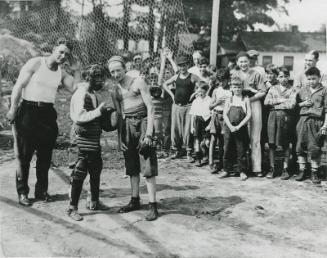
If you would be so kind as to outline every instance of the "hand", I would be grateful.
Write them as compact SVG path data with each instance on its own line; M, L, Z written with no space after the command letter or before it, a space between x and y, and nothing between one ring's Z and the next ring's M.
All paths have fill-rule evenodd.
M103 102L99 104L98 108L102 114L103 113L106 111L107 107L106 107L104 102Z
M169 48L165 48L164 52L165 50L165 55L167 58L168 59L172 59L173 57L173 53Z
M304 107L309 107L313 105L313 101L312 103L311 99L308 99L306 100L302 102L301 101L301 106Z
M80 61L76 59L73 59L75 60L71 63L70 68L72 71L81 71L81 68L82 66Z
M152 137L146 136L145 138L144 136L143 143L148 146L152 146Z
M322 126L324 127L321 127L320 132L321 135L326 135L327 127L326 126Z
M7 114L7 119L11 122L9 123L13 124L16 117L16 112L14 110L10 109Z
M127 147L123 142L119 141L118 144L118 148L119 150L125 152L123 151L127 151L128 148Z
M240 126L238 125L234 127L236 132L237 131L240 129Z
M235 126L231 126L230 131L231 129L231 133L232 132L238 131L237 130Z

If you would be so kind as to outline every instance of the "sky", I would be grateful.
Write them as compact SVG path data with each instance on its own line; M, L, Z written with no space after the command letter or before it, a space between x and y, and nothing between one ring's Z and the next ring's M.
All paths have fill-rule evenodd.
M304 31L306 32L319 30L323 24L327 24L327 0L290 0L290 4L283 4L288 11L289 15L279 13L277 10L270 13L278 25L270 27L260 25L255 27L266 31L279 30L277 29L286 27L291 24L294 25L298 25L300 31ZM109 2L113 5L106 10L109 10L111 16L118 16L122 14L121 0L112 0ZM81 12L81 4L76 4L72 5L72 3L77 2L81 3L83 0L64 0L69 2L70 7L79 13ZM85 14L92 10L92 5L90 4L91 0L84 0L85 6L84 7L84 14Z
M290 24L299 26L299 30L304 32L315 31L320 29L322 25L327 23L327 0L302 0L301 2L298 0L290 0L290 3L285 5L285 7L288 11L288 16L284 14L279 13L275 11L271 13L272 16L278 25L282 28ZM271 28L265 26L259 26L264 30L277 30L278 28L276 25Z

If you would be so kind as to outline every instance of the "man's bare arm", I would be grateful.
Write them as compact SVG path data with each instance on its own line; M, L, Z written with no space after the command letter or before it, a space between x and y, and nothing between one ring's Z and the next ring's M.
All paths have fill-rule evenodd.
M153 134L154 120L154 109L150 92L150 87L146 84L144 80L140 79L139 79L133 83L135 83L139 84L137 86L140 90L140 91L143 101L147 108L147 123L146 136L150 136L150 138Z
M79 70L75 70L74 72L74 76L73 76L69 74L64 70L62 70L62 83L65 88L70 92L73 93L77 87L77 85L80 81L80 74Z
M163 87L166 92L171 96L172 100L174 100L174 95L172 91L170 90L168 86L175 82L178 76L179 75L175 75L173 76L169 79L163 83Z
M12 122L13 122L15 118L18 105L20 101L23 88L28 84L32 76L35 72L40 66L41 65L40 58L41 57L37 57L37 58L30 59L21 69L17 80L16 83L13 88L11 96L11 106L9 111L7 115L7 118Z

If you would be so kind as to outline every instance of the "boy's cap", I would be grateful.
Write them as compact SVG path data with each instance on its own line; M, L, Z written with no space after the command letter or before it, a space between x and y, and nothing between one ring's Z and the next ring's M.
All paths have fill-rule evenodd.
M231 85L243 85L243 81L238 77L232 77L231 80Z
M188 56L183 55L178 57L177 56L176 64L179 65L188 63L189 61L187 57Z
M246 52L248 53L247 54L251 57L256 57L260 55L260 53L258 51L254 50L250 50Z
M109 65L111 63L116 61L117 62L121 62L123 65L125 63L123 58L120 56L113 56L108 60L107 64Z

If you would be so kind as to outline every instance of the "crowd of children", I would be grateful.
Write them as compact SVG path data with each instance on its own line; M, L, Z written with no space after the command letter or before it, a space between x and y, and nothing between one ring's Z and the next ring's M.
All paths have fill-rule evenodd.
M236 65L233 69L225 68L216 69L212 66L209 67L207 59L202 57L200 52L196 52L193 57L195 66L186 71L186 61L182 58L177 59L177 66L181 69L179 73L165 83L164 87L174 101L173 112L177 109L184 109L184 120L188 122L179 121L177 126L172 122L173 131L172 140L174 144L174 135L179 132L179 128L184 128L180 133L188 135L187 145L183 145L180 140L179 145L187 148L188 158L198 166L208 164L211 173L218 173L220 178L225 178L232 174L240 176L241 180L246 180L249 175L260 177L273 178L280 174L283 180L289 179L292 175L296 176L296 180L301 181L306 178L306 170L310 170L312 183L320 184L318 173L322 148L327 127L327 120L325 114L327 110L327 90L321 83L321 71L313 65L305 68L303 75L305 79L303 85L292 85L290 78L290 71L285 67L277 67L269 64L265 69L256 65L252 58L258 55L257 51L239 52L236 58ZM283 163L281 171L276 166L276 149L281 150L283 157ZM262 156L267 148L269 155L269 168L263 168ZM194 77L192 83L185 81L178 81L181 77L190 79ZM173 154L172 158L179 158L183 155L181 151ZM175 84L175 94L166 84ZM297 162L296 166L290 164L290 157ZM184 102L180 103L175 100L182 96ZM315 58L314 51L307 54Z

